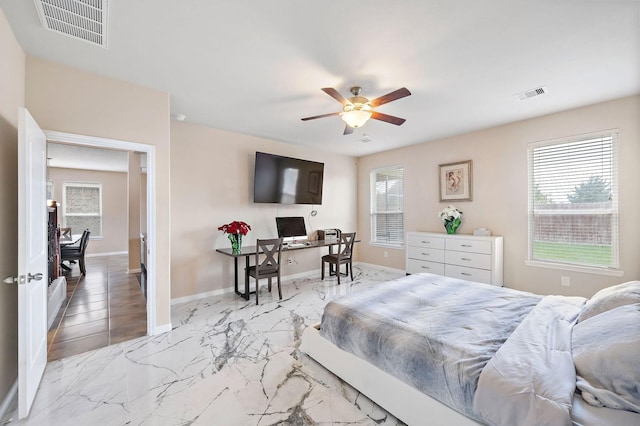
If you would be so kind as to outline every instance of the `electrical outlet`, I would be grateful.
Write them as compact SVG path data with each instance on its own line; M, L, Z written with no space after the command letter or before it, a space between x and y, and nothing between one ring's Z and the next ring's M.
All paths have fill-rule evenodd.
M384 254L384 258L388 258L388 251L384 251L383 256Z
M570 285L570 277L561 277L561 285L564 286L569 287Z
M287 260L288 264L291 264L289 265L293 264L293 259L288 258L290 259Z

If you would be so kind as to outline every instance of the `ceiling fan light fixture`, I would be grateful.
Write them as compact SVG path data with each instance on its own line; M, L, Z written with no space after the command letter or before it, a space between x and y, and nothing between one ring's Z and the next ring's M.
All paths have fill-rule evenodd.
M358 128L365 124L371 117L372 113L371 106L368 104L355 103L344 106L344 110L341 114L342 120L349 126L353 128Z

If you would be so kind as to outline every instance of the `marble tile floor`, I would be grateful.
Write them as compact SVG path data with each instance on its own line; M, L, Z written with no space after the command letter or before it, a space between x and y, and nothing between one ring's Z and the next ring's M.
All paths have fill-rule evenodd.
M277 291L269 294L264 283L260 289L260 305L256 306L253 298L247 301L232 293L172 306L172 331L156 336L146 336L48 363L30 415L26 420L10 422L16 425L232 425L399 425L403 424L297 349L303 329L319 321L325 304L336 297L398 278L405 274L364 265L354 265L354 281L343 280L339 287L335 277L320 280L316 275L283 281L283 301L278 300Z
M48 334L48 360L51 361L118 343L146 335L146 300L143 295L136 275L127 273L127 264L128 260L126 254L101 257L90 257L86 259L87 276L83 277L80 273L78 264L73 264L71 270L65 272L67 283L67 300L59 312Z

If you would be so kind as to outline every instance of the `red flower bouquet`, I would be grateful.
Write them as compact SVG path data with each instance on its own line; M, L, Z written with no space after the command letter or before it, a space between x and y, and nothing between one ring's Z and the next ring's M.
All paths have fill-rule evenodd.
M235 221L218 227L218 230L222 231L228 234L239 234L246 235L251 229L250 225L246 224L245 222L239 221Z
M251 229L250 225L246 224L245 222L239 221L235 221L218 227L218 230L222 231L227 234L232 246L232 253L236 254L240 254L241 250L242 240L242 236L246 235Z

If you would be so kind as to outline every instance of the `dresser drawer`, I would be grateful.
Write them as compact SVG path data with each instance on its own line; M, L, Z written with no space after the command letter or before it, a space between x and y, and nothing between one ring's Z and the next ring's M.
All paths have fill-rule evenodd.
M408 246L413 247L419 247L439 249L444 249L445 245L445 241L444 238L428 236L424 236L416 234L409 234L408 239Z
M448 277L484 283L491 284L491 271L460 266L452 265L446 265L444 275Z
M438 249L419 247L408 247L408 256L410 259L414 259L430 261L435 262L444 263L445 256L444 254L444 250Z
M491 255L466 252L445 250L445 263L449 264L491 270Z
M444 275L445 268L443 263L438 263L434 262L424 261L413 259L409 259L407 266L407 273L411 274L422 273L422 272L435 274L438 275Z
M446 240L446 249L449 250L469 252L488 254L490 255L492 253L490 241L485 241L471 240L459 239L450 239Z

